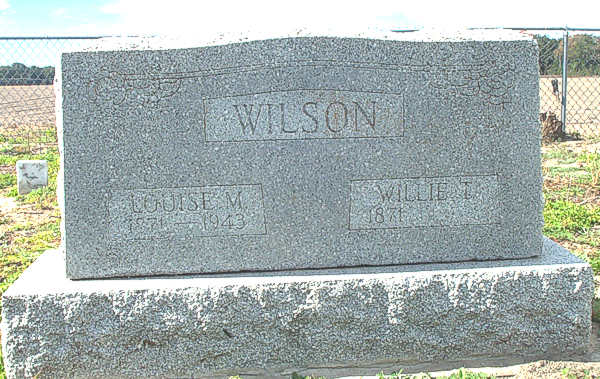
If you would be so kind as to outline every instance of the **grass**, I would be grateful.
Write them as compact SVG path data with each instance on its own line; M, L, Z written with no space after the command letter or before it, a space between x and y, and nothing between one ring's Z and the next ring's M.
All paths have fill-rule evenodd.
M600 184L600 153L588 153L580 155L579 159L584 163L588 170L590 174L591 178L591 185L598 187Z
M0 214L0 296L43 251L57 247L60 240L60 213L57 206L56 195L56 178L59 167L59 155L56 146L45 147L32 154L30 144L25 145L18 139L5 139L0 142L0 167L7 167L12 171L0 173L0 197L15 204L15 209L7 214ZM37 189L26 195L18 196L14 169L16 161L25 159L43 159L48 161L49 179L49 185L44 188ZM0 379L5 378L4 367L0 353Z
M562 378L567 379L580 379L578 378L585 379L592 379L592 377L589 372L589 370L585 370L583 374L583 377L575 373L572 373L569 368L564 368L561 372L561 374Z
M563 245L580 257L589 262L596 276L600 275L600 154L596 151L591 151L584 149L573 149L569 150L562 144L555 144L546 147L543 156L544 170L544 219L545 223L543 231L545 235ZM600 322L600 300L595 298L593 306L593 320Z
M0 293L2 293L16 280L23 270L37 258L43 251L56 247L60 238L60 234L59 221L53 221L42 224L17 224L10 228L0 236L0 244L3 248L3 252L0 258ZM34 232L30 231L35 228Z
M56 196L56 178L59 167L59 155L56 147L50 147L42 150L35 154L30 152L20 144L2 143L0 147L0 165L9 166L14 170L15 163L22 159L43 159L48 161L49 183L47 187L37 189L26 195L18 196L16 186L16 178L13 172L0 174L0 197L12 199L16 206L14 211L0 217L0 295L15 281L25 268L29 266L42 252L48 249L57 247L60 240L60 216L57 205Z
M435 379L495 379L495 377L484 373L478 373L467 370L463 368L460 368L451 373L449 376L436 376ZM385 375L382 371L376 375L376 379L422 379L433 378L430 374L426 373L412 374L402 374L402 370ZM290 377L290 379L330 379L324 376L305 376L294 373ZM230 376L229 379L245 379L241 376Z
M15 175L8 173L1 173L0 176L0 189L3 189L16 185L16 175Z
M54 163L58 164L58 151L56 147L52 147L47 149L48 150L41 154L35 154L24 152L13 151L12 154L0 153L0 165L14 166L18 160L29 160L36 159L47 160L50 164ZM50 172L50 166L49 169Z
M544 216L545 224L543 229L543 233L550 238L558 240L574 240L578 237L585 236L594 227L600 224L600 208L596 208L579 204L568 200L561 199L554 201L546 201L544 208ZM594 244L597 242L590 237L589 243Z
M478 373L467 370L463 368L454 371L448 376L436 376L435 379L495 379L495 376L490 375L483 373ZM430 374L426 373L412 374L402 374L401 371L397 371L386 376L383 372L378 373L377 379L422 379L433 378Z
M549 151L542 154L542 158L545 160L555 159L560 160L565 163L574 163L577 159L577 154L564 148L560 148L553 149Z
M554 144L546 148L543 155L544 167L544 194L545 198L544 213L545 224L542 232L550 238L564 245L590 263L596 275L600 275L600 254L598 247L600 247L600 155L597 151L579 150L568 150L561 144Z

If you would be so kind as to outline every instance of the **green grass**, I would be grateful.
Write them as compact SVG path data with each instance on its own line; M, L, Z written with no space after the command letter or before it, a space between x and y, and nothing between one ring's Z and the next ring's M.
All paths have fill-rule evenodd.
M293 373L290 378L293 379L328 379L327 377L323 376L303 376L296 373ZM244 378L239 378L242 379Z
M0 189L4 189L16 185L16 176L12 174L8 173L0 173Z
M589 173L591 177L591 186L600 186L600 153L586 153L581 155L578 159L585 164L586 169Z
M588 232L593 226L600 225L600 208L593 208L563 200L557 200L555 201L547 201L544 208L544 218L545 222L543 232L548 237L559 240L574 240L576 235L582 235Z
M594 300L592 304L592 320L596 322L600 322L600 300Z
M587 152L577 153L558 148L543 154L543 159L547 160L552 159L556 159L556 164L545 168L545 175L555 177L567 178L577 183L598 186L600 183L600 153L596 152ZM571 165L574 163L579 163L576 165Z
M451 374L450 376L446 377L439 377L439 379L445 379L443 378L452 379L495 379L495 376L490 375L483 373L477 373L473 372L463 369L459 369L459 370Z
M542 156L546 159L557 159L556 164L544 169L545 176L554 180L552 184L548 183L544 190L545 201L544 212L544 223L543 234L557 241L568 241L575 246L573 252L589 262L596 275L600 274L600 215L599 201L595 199L600 191L600 154L596 152L583 152L577 153L560 148L549 151ZM578 166L571 166L565 167L560 165L579 162Z
M0 135L0 143L4 143L10 145L23 145L28 143L27 138L23 137L16 137Z
M17 196L19 201L28 204L36 204L38 209L51 209L57 206L56 201L56 181L50 182L48 186L36 189L30 192L29 194L21 196Z
M557 176L561 174L584 174L588 174L582 168L573 166L556 166L558 167L553 167L549 168L548 173L549 175L553 176Z
M580 168L566 167L553 167L545 170L544 176L558 179L566 183L569 187L576 186L583 186L587 187L593 183L593 175L590 173Z
M23 133L26 135L14 135L0 134L0 144L7 145L9 148L4 148L6 152L16 147L29 149L33 146L41 144L53 144L56 140L56 131L54 127L41 130L30 130ZM0 153L3 153L2 148L0 145Z
M563 148L556 148L542 155L543 160L556 159L565 163L571 163L577 161L577 154L571 151L569 151Z
M450 376L436 376L435 379L495 379L495 376L483 373L477 373L461 368L452 372ZM426 373L412 374L402 374L402 370L388 374L384 374L382 370L377 376L377 379L421 379L432 378L432 376ZM328 379L327 377L321 376L303 376L293 372L290 379ZM240 376L233 376L229 379L244 379Z
M589 370L584 370L583 377L578 375L574 373L571 373L569 368L564 368L561 372L561 374L562 378L567 379L592 379L592 377L589 372Z
M15 281L25 268L29 266L43 251L57 246L60 239L60 215L57 209L56 194L56 178L59 167L59 155L56 147L52 147L40 154L32 154L20 151L20 146L1 145L0 165L13 165L20 159L42 159L48 161L49 186L37 189L26 195L22 196L17 195L16 178L13 174L1 174L0 179L0 196L14 197L18 205L33 205L33 210L40 210L49 213L51 217L40 218L32 217L32 221L7 225L10 219L4 215L0 217L0 295Z
M6 173L0 174L0 196L14 198L18 206L27 205L35 210L40 210L46 216L38 218L33 217L32 221L10 224L11 220L10 215L0 215L0 296L43 251L57 247L60 240L60 215L57 209L56 196L56 178L59 167L59 155L56 147L50 147L41 153L33 154L29 152L30 146L22 146L26 139L2 137L0 141L0 166L14 166L18 160L35 159L48 160L49 178L49 183L47 187L37 189L24 196L17 195L16 176L12 173ZM5 379L5 374L2 356L0 351L0 379Z
M557 189L552 190L546 189L544 191L544 196L547 201L568 200L568 199L579 198L585 196L587 190L586 186L577 183L573 184L573 183L569 186L565 187L561 187Z
M6 232L0 234L0 247L2 251L0 255L0 294L4 292L18 277L26 267L28 267L43 251L56 247L60 238L60 222L57 218L56 220L48 223L34 226L30 224L15 225Z
M38 159L47 160L49 164L53 162L58 163L58 159L59 155L56 147L51 147L45 152L41 154L31 154L33 153L15 151L14 149L11 151L0 153L0 165L5 165L14 166L18 160L33 160Z

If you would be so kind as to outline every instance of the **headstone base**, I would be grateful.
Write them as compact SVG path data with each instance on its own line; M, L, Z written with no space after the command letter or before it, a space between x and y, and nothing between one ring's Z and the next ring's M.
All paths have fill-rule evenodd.
M553 359L587 352L590 337L593 281L591 267L549 240L545 240L542 256L532 259L305 271L125 279L72 281L65 277L64 255L56 251L47 251L4 293L2 316L2 346L7 377L217 377L239 374L243 377L289 377L290 373L340 375L373 375L383 368L427 370L449 367L458 360L489 360L508 358Z

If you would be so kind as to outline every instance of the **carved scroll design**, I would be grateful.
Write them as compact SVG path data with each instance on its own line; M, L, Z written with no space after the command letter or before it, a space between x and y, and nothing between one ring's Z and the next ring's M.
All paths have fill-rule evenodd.
M458 66L449 66L438 68L429 67L426 70L431 73L431 78L428 84L436 89L441 90L451 95L471 97L481 96L488 104L501 106L511 103L510 90L514 87L515 75L515 67L511 64L507 64L499 70L485 65L480 66L481 69L476 71L470 67Z
M299 61L220 68L216 69L181 72L159 72L140 74L101 69L96 78L87 82L91 97L98 106L117 106L127 102L156 105L165 99L172 97L181 89L183 80L188 79L200 79L217 76L286 68L305 67L367 69L411 73L426 73L429 87L457 96L479 97L491 105L503 105L512 103L508 92L514 87L515 77L515 65L507 62L500 66L491 58L478 60L478 63L463 64L459 62L451 64L440 65L432 63L396 64L326 60Z
M87 84L91 92L91 97L97 104L117 106L129 101L134 101L141 104L157 104L162 100L171 97L180 90L183 78L176 74L155 74L143 75L127 73L123 73L115 71L101 71L99 75Z

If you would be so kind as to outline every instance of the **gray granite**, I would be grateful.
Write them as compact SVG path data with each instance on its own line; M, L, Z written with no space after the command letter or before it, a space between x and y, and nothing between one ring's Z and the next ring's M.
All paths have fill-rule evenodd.
M542 256L518 260L294 271L277 273L215 274L164 277L74 281L66 278L63 254L57 251L46 252L4 293L1 325L4 362L8 378L39 377L222 377L239 373L244 377L289 377L290 373L341 375L374 375L383 367L428 369L453 365L454 360L475 360L514 357L521 359L557 359L586 351L591 333L591 305L593 282L591 267L550 240L544 240Z
M108 40L88 51L64 53L57 73L58 119L63 167L59 188L64 217L63 234L68 277L83 278L288 269L518 258L540 255L542 218L537 48L533 40L516 32L465 32L444 38L418 33L363 34L352 36L306 36L244 41L234 38L210 39L204 46L183 48L160 40Z
M19 195L24 195L29 193L35 189L44 187L48 185L48 162L44 160L18 160L16 163L17 189Z

